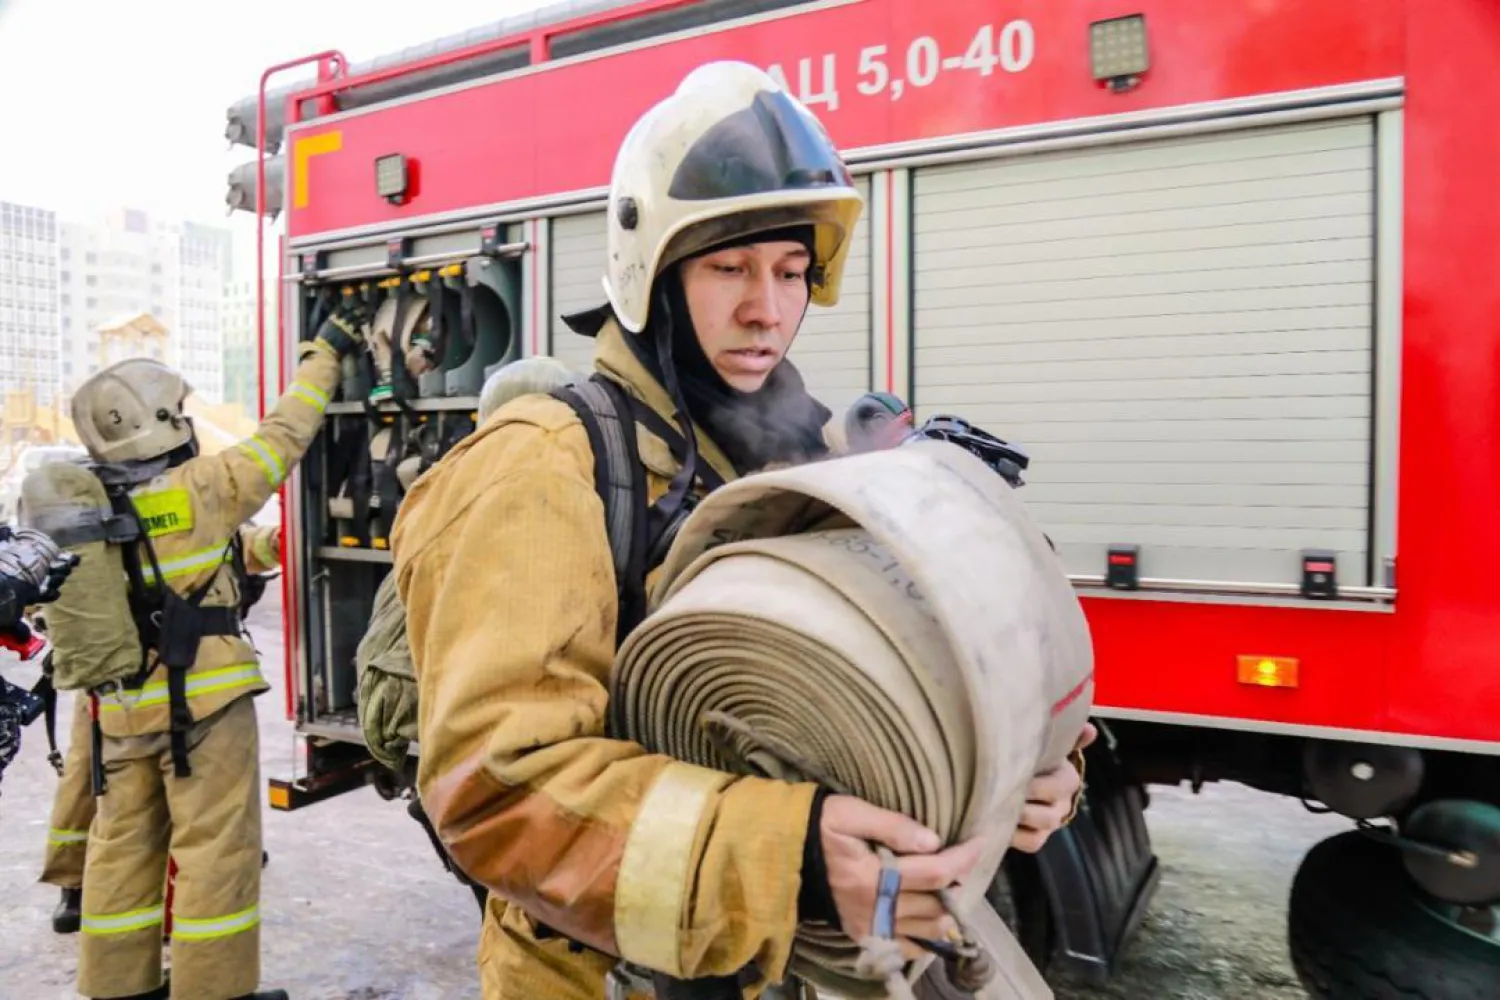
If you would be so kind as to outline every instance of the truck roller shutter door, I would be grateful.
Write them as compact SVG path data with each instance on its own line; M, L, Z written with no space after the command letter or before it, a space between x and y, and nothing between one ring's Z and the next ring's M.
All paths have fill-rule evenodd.
M856 177L856 185L866 200L866 209L858 225L847 263L839 303L830 309L811 305L788 356L802 375L811 394L831 409L840 419L851 403L870 389L871 340L872 336L870 289L871 277L871 240L870 182L867 176Z
M551 354L575 371L591 372L595 340L571 331L561 317L574 312L603 305L606 300L602 282L604 271L606 247L606 214L598 212L557 217L551 220Z
M1368 583L1374 227L1374 132L1371 118L1361 117L1026 156L917 170L914 185L915 319L914 404L920 418L948 410L1028 447L1035 461L1025 496L1074 574L1103 574L1109 543L1139 543L1142 576L1250 584L1299 582L1302 548L1334 549L1343 584Z

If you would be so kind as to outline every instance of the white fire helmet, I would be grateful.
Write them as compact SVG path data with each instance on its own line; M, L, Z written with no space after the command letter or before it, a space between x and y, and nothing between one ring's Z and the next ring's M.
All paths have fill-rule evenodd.
M845 264L864 202L841 157L819 120L765 71L744 62L718 60L689 72L673 94L649 109L627 133L615 160L609 197L605 294L624 328L636 334L646 328L655 278L670 265L722 242L758 232L811 223L816 230L810 301L826 307L837 303Z
M130 358L112 365L93 375L77 389L70 404L75 429L92 460L102 463L145 461L164 455L193 440L192 421L183 413L183 403L193 389L178 372L151 358Z

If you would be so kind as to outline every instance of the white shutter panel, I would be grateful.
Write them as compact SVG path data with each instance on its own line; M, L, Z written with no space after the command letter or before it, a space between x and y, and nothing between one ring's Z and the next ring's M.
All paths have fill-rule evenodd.
M577 372L592 372L595 340L575 333L561 320L563 315L604 304L606 300L602 282L606 257L606 214L601 211L577 215L562 216L551 220L551 354Z
M1028 448L1036 462L1023 496L1056 543L1071 573L1102 575L1109 543L1139 543L1142 576L1246 583L1299 581L1302 548L1335 550L1341 583L1368 583L1373 315L1373 127L1368 117L1225 133L918 170L914 183L915 405L920 417L951 411Z

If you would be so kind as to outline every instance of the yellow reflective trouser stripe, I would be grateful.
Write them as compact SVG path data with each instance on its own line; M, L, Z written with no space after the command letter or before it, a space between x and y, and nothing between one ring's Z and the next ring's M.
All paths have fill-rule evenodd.
M272 487L279 487L285 478L286 472L283 462L271 446L256 434L237 445L260 465Z
M48 841L50 845L60 847L87 843L88 831L67 829L49 828Z
M258 905L228 916L203 919L188 919L175 914L172 933L174 940L205 940L230 936L252 929L259 923Z
M81 929L84 934L103 935L127 933L162 924L164 913L163 905L159 903L154 906L118 914L83 914L81 918Z
M289 387L289 393L314 407L319 413L323 413L329 402L327 395L316 387L301 381L293 381Z
M236 665L189 675L186 680L185 689L189 698L252 685L261 681L263 677L257 663ZM121 696L110 696L100 701L100 709L105 712L120 711L127 707L140 708L169 703L169 689L166 681L153 681L141 687L138 698L128 694Z
M222 562L228 562L231 557L228 549L220 545L211 548L200 550L168 560L160 561L160 566L163 577L168 580L213 567ZM150 562L143 557L142 574L147 583L156 582L156 573Z

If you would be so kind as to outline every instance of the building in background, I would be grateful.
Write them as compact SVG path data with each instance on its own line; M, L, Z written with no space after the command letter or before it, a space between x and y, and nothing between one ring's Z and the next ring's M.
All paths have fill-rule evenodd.
M179 250L180 274L179 299L181 332L174 338L179 350L178 359L189 382L215 404L223 400L223 363L224 287L232 278L232 236L229 229L185 221L176 228Z
M59 326L59 231L56 213L48 210L0 201L0 390L10 405L54 407L60 375Z
M93 224L64 222L61 232L60 273L61 387L67 395L103 364L99 328L140 313L148 313L167 329L165 362L179 369L197 393L213 404L223 399L223 292L232 274L230 230L193 223L161 222L140 211L126 209L111 214Z
M258 373L256 352L257 330L255 308L254 279L230 280L224 288L223 365L224 403L239 405L247 415L254 416L257 412L255 396ZM273 276L265 281L265 323L268 344L265 363L267 407L275 400L279 358L275 340L276 322L276 281Z

